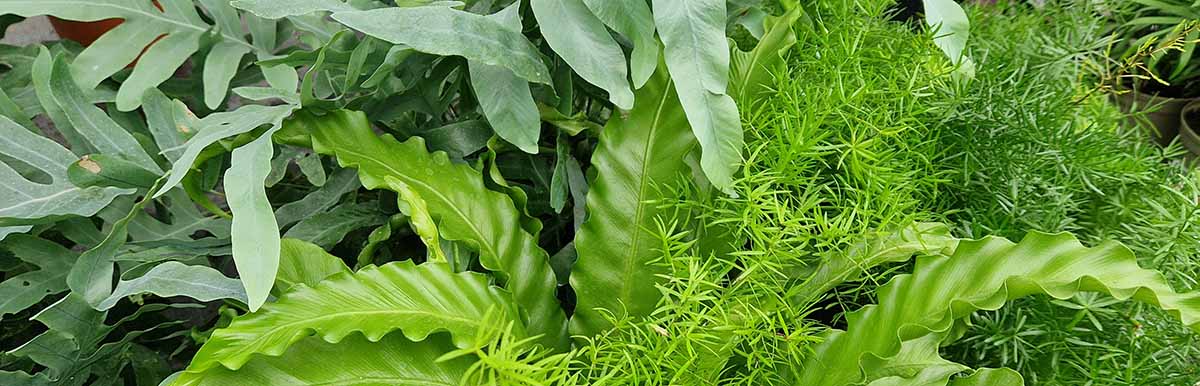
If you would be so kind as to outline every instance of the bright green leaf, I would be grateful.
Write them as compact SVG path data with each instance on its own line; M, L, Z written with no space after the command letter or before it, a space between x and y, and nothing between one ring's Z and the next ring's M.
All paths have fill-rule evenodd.
M313 288L297 287L258 312L237 318L226 328L218 329L197 353L186 371L190 373L199 373L221 366L233 370L240 369L257 354L278 356L297 340L314 333L326 342L337 343L359 331L368 341L377 342L390 332L399 329L409 340L422 341L436 331L448 331L457 347L467 347L477 330L502 328L488 322L488 312L500 312L508 320L518 320L516 306L507 292L491 286L486 276L475 273L453 273L446 264L428 263L417 266L410 261L401 261L378 267L366 267L353 274L340 274L325 280Z
M696 145L695 139L689 133L685 115L664 68L660 68L645 86L637 91L637 102L627 117L614 116L603 130L592 160L597 176L589 188L586 201L589 216L580 229L575 241L578 258L569 279L577 297L576 311L570 322L572 335L591 336L607 328L609 324L598 307L620 316L627 314L634 317L647 316L654 308L660 296L655 284L662 280L657 276L665 272L648 263L661 256L658 239L652 232L657 217L666 214L655 206L654 200L663 198L657 185L674 183L690 173L685 158Z
M298 285L302 284L308 287L316 287L322 280L339 273L350 273L349 269L341 259L330 254L317 245L297 239L285 238L281 240L280 266L275 281L275 289L281 293L286 292Z
M335 344L328 343L319 337L302 338L284 352L275 353L273 357L256 357L236 372L219 366L200 373L183 373L171 386L223 386L240 384L263 386L322 385L456 385L472 363L468 356L446 361L435 361L443 354L454 347L443 337L432 337L420 342L412 342L400 334L389 334L381 340L373 342L359 335L352 335Z

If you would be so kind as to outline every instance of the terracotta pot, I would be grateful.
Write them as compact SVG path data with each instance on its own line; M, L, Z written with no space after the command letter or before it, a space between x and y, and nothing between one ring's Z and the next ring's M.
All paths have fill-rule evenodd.
M1189 103L1181 109L1179 117L1181 121L1180 134L1181 143L1192 153L1193 158L1200 157L1200 100Z
M1200 100L1200 98L1170 98L1147 94L1134 90L1126 90L1126 92L1116 95L1115 99L1122 112L1127 113L1150 109L1154 110L1145 114L1146 121L1156 132L1152 134L1157 143L1164 146L1172 142L1179 135L1180 121L1180 113L1183 107L1189 103ZM1137 125L1140 121L1136 118L1130 116L1129 125Z
M50 16L49 20L53 28L60 37L77 42L86 47L92 44L104 34L122 24L125 20L120 18L107 19L91 22L84 22L65 20ZM164 10L157 0L152 2L160 11ZM161 36L151 42L151 45L161 39ZM133 66L138 60L134 60L129 66Z
M56 17L50 17L49 20L52 26L59 36L63 38L75 41L84 46L88 46L95 42L100 36L121 24L125 20L121 19L108 19L92 22L80 22L60 19Z

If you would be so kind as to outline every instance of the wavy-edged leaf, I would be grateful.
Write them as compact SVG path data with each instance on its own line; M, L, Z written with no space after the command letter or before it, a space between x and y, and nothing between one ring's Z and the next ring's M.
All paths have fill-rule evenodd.
M527 82L506 68L473 61L468 61L472 87L486 118L498 135L527 153L536 154L538 150L537 144L541 129L540 115ZM506 27L519 33L522 27L519 12L519 2L499 12L488 17L496 20Z
M318 283L329 277L339 273L350 273L349 269L341 259L328 253L319 246L305 241L285 237L281 242L280 264L278 272L275 278L275 289L280 293L286 292L295 286L303 284L308 287L316 287Z
M602 132L598 147L591 160L598 175L590 187L586 199L589 218L583 223L575 242L578 259L571 273L570 282L577 295L576 311L571 320L571 334L590 336L608 327L609 323L597 308L603 308L617 315L646 316L653 310L660 296L655 286L663 272L647 264L662 254L655 250L661 247L653 233L655 217L661 214L652 201L663 198L656 184L671 184L690 173L685 159L696 144L664 66L637 93L634 109L624 118L614 115Z
M466 373L473 361L469 356L438 362L439 357L455 347L442 336L434 336L419 342L414 342L395 332L374 343L356 333L333 345L315 337L302 338L279 357L255 357L237 371L216 367L200 373L184 372L170 386L197 386L256 385L260 386L289 385L434 385L457 386L462 375Z
M485 188L482 174L468 165L452 163L445 153L427 153L423 139L416 137L402 143L389 135L380 136L375 133L363 113L342 110L331 112L322 117L309 116L296 120L294 129L307 131L311 135L314 148L319 153L336 156L341 166L358 169L361 183L369 189L387 188L385 177L390 176L406 183L425 200L430 212L438 222L440 234L444 239L465 242L478 250L483 267L494 272L501 283L512 292L517 303L522 306L528 318L527 323L530 333L543 335L541 342L548 347L561 348L567 343L565 316L556 298L555 276L549 264L547 253L538 246L535 237L523 230L521 214L509 196Z
M0 248L7 250L19 259L39 269L8 277L0 285L0 319L9 314L16 313L36 304L48 296L68 290L66 278L77 255L61 245L34 236L22 235L11 235L0 244Z
M998 309L1011 299L1043 293L1059 299L1066 299L1081 291L1107 293L1118 299L1132 299L1156 305L1179 317L1187 327L1200 331L1200 293L1181 294L1174 292L1161 274L1138 267L1132 252L1123 246L1112 242L1087 249L1069 234L1030 233L1019 244L998 238L960 242L953 256L934 256L918 258L914 274L898 276L878 290L879 305L866 306L847 315L849 329L832 331L804 363L799 385L842 385L870 381L859 367L866 355L885 359L895 357L904 343L932 334L940 341L951 338L953 328L974 311ZM940 377L934 384L945 384L947 380Z
M90 89L136 60L137 64L131 74L123 83L117 95L117 107L123 111L130 111L141 105L143 94L173 76L176 69L200 48L200 40L206 36L218 38L217 46L231 49L214 49L207 55L206 64L226 67L235 66L242 56L232 54L256 51L256 47L241 38L241 29L217 28L215 33L208 33L214 28L201 18L193 2L189 0L160 0L161 11L151 2L123 0L46 0L42 1L0 0L0 14L11 13L23 16L50 15L69 20L90 22L106 19L124 19L123 23L103 35L80 54L73 64L71 71L84 89ZM223 95L229 82L214 77L205 79L206 92Z
M554 51L583 79L609 93L609 100L620 109L627 110L632 108L634 103L634 95L630 87L625 55L620 46L612 37L602 21L595 16L581 0L531 0L530 5L542 31L542 36Z
M649 6L643 1L584 0L585 4L592 13L606 25L632 41L633 49L630 58L630 72L633 82L634 89L639 89L648 81L655 71L659 62L660 45L655 36L655 29L654 20Z
M0 204L0 225L7 226L29 224L45 221L52 221L64 216L92 216L119 196L133 193L133 189L123 189L104 187L79 188L73 185L67 177L67 167L78 159L68 150L51 140L33 133L6 117L0 117L0 154L19 160L49 176L50 184L44 184L31 181L20 175L10 166L0 162Z
M843 282L855 280L870 269L885 263L906 261L915 255L924 255L938 253L949 255L955 250L959 240L951 235L949 227L940 223L915 223L894 231L886 231L876 236L867 237L844 252L827 256L806 278L804 282L788 291L789 297L798 304L805 304L816 299Z
M176 262L165 262L154 267L141 276L130 280L123 280L118 283L112 294L98 305L98 310L109 310L125 297L139 294L150 293L161 297L186 296L201 301L211 301L221 299L233 299L246 303L246 295L239 280L227 277L215 269L204 266L191 266Z
M732 193L733 173L740 162L744 139L737 106L732 98L726 94L729 82L730 54L725 34L726 4L725 0L653 0L655 22L663 43L667 66L692 130L701 145L701 168L713 186L727 193Z
M190 373L199 373L222 365L233 370L241 368L256 354L278 356L296 341L313 333L329 343L337 343L355 332L360 332L370 341L378 341L391 331L400 330L409 340L422 341L433 332L448 331L459 348L468 345L477 330L503 328L490 324L485 316L490 312L499 312L508 320L518 320L518 310L507 292L489 285L487 276L475 273L455 273L445 264L428 263L418 266L409 261L401 261L379 267L369 266L353 274L340 274L323 281L316 288L299 287L285 294L256 313L237 318L228 327L217 330L199 351L186 371Z
M445 56L461 56L475 62L502 67L531 82L551 84L549 73L535 47L521 33L512 31L497 20L444 6L428 6L405 8L386 8L364 11L337 12L332 15L335 20L349 27L374 37L396 44L401 44L422 52Z

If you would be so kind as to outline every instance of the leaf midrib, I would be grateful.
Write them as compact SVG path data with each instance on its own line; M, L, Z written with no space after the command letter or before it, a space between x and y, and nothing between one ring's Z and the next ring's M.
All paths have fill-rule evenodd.
M666 82L665 89L656 109L647 140L643 148L645 156L642 161L638 185L638 200L634 218L635 224L641 221L646 203L641 199L646 195L646 189L649 184L648 169L653 149L653 141L659 130L662 117L674 86L672 82ZM635 255L641 240L640 234L643 230L639 224L633 231L633 239L625 253L624 270L622 274L622 284L619 298L623 301L631 297L632 285L630 285L634 270Z

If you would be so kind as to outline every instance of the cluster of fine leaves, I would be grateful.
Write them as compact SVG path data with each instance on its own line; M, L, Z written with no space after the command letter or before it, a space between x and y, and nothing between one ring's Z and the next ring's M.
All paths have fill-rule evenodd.
M0 0L0 28L27 18L116 25L94 42L52 41L21 47L0 45L0 375L0 385L324 385L328 384L647 385L1020 385L1026 383L1185 384L1195 378L1200 309L1197 287L1196 176L1177 160L1178 148L1151 148L1103 96L1093 93L1106 23L1089 1L963 6L953 1L613 0Z

